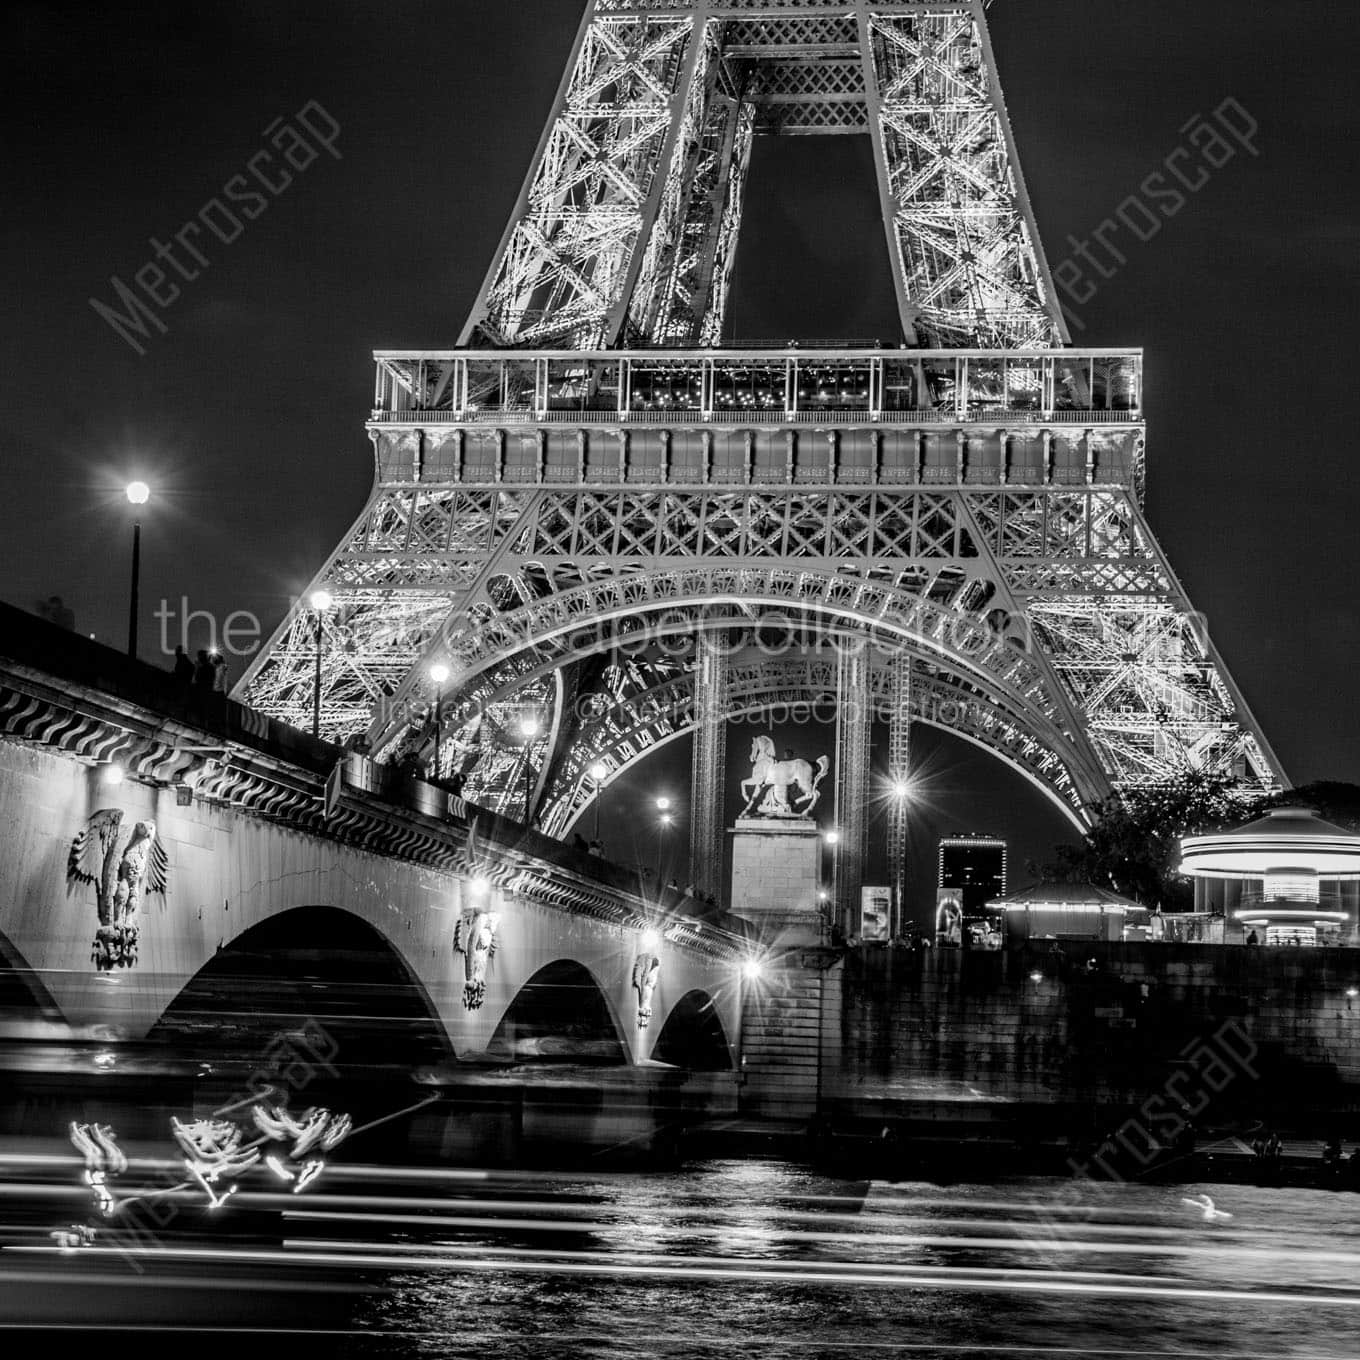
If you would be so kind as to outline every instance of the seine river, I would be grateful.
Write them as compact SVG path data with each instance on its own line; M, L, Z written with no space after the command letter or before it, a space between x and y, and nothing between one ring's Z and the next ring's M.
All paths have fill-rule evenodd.
M71 1254L12 1233L0 1257L0 1321L13 1337L25 1327L50 1350L65 1327L123 1336L144 1355L158 1340L178 1354L206 1353L222 1342L244 1356L259 1344L306 1354L511 1357L808 1357L893 1354L954 1360L978 1357L1323 1357L1352 1360L1360 1354L1360 1193L1234 1186L1126 1185L1040 1179L971 1184L832 1180L783 1162L738 1160L693 1164L677 1172L608 1175L347 1168L330 1173L305 1198L246 1193L214 1220L221 1234L172 1234L119 1252L112 1233ZM21 1184L10 1169L6 1204L27 1197L56 1223L81 1210L79 1178L48 1175ZM230 1228L233 1209L274 1225L253 1237Z
M658 1355L798 1357L894 1352L938 1357L1073 1355L1358 1357L1360 1347L1360 1194L1231 1186L1136 1186L1036 1180L977 1186L832 1181L777 1162L719 1162L668 1175L612 1178L595 1184L545 1180L527 1193L531 1203L557 1207L520 1214L521 1230L412 1232L406 1244L441 1261L392 1277L353 1314L354 1327L376 1333L356 1354L580 1355L620 1360ZM1184 1201L1206 1194L1215 1218ZM482 1262L474 1273L458 1268L462 1253ZM533 1224L539 1211L556 1222L552 1229Z

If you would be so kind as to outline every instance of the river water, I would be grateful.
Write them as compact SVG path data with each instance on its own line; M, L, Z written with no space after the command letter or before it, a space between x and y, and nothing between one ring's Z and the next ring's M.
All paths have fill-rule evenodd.
M300 1196L263 1171L215 1212L192 1187L169 1201L163 1227L132 1241L118 1216L94 1216L78 1162L59 1150L0 1156L0 1348L106 1341L146 1354L250 1354L253 1349L348 1356L635 1360L644 1357L827 1357L897 1355L944 1360L1147 1357L1288 1357L1295 1360L1356 1360L1360 1355L1360 1193L1233 1185L1160 1185L1010 1178L983 1184L833 1179L787 1161L696 1161L677 1171L636 1173L503 1171L336 1161ZM50 1230L82 1220L97 1229L89 1245L62 1251Z
M308 1218L291 1225L290 1251L352 1253L372 1291L354 1299L343 1354L602 1357L791 1357L898 1354L956 1360L985 1356L1259 1356L1351 1360L1360 1355L1360 1194L1241 1186L1153 1186L1032 1179L985 1185L835 1181L781 1162L721 1161L668 1174L454 1182L445 1205L378 1220ZM1214 1217L1186 1200L1209 1195ZM411 1269L394 1268L393 1256L410 1256Z

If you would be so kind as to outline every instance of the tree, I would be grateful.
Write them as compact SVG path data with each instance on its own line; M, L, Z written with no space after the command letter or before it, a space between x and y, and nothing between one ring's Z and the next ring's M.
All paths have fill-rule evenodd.
M1094 822L1079 846L1056 846L1056 861L1040 867L1040 875L1047 881L1086 882L1114 890L1145 905L1173 911L1191 909L1194 894L1189 880L1176 873L1180 838L1249 820L1261 806L1260 800L1246 800L1227 776L1195 772L1165 783L1110 797L1096 807Z

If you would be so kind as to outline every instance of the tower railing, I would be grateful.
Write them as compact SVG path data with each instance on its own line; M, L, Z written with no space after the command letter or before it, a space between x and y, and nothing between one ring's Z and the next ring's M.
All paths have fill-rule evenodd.
M372 424L778 425L859 424L940 425L995 423L1128 424L1142 422L1142 351L1138 349L993 350L817 349L796 346L783 349L574 351L489 350L378 352Z

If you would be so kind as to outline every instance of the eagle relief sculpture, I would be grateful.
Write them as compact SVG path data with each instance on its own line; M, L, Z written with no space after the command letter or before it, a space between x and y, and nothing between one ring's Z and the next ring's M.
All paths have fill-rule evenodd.
M823 755L818 758L815 772L811 763L787 753L785 760L776 760L774 742L770 736L759 735L753 738L751 753L752 774L741 783L742 796L748 799L742 815L751 816L753 808L757 816L803 818L808 816L818 801L820 785L829 768L829 757ZM788 790L796 785L802 795L790 801ZM763 791L766 795L757 808L756 803Z
M73 840L68 857L67 881L95 885L98 922L91 957L99 972L136 965L139 933L138 915L144 891L166 894L169 860L152 821L137 821L126 836L121 832L125 813L114 808L95 811L82 831Z
M454 950L464 955L465 979L463 993L464 1008L470 1011L480 1008L484 1000L487 965L494 955L500 913L468 912L460 917L455 927Z
M655 954L641 953L635 960L632 977L632 986L638 997L637 1016L637 1029L647 1029L652 1017L652 1003L654 990L659 976L660 960Z

